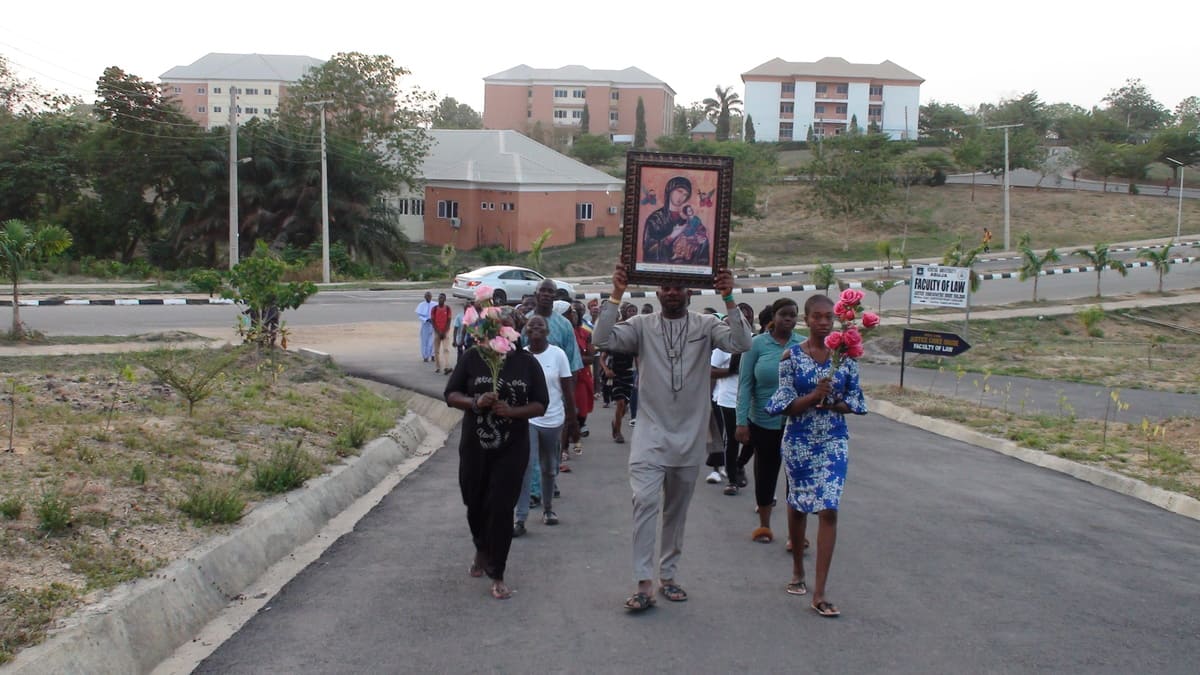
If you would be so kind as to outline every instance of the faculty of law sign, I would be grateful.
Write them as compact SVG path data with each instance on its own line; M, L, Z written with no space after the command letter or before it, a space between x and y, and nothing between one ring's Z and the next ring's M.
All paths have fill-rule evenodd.
M926 265L914 265L911 289L911 303L915 304L962 308L967 306L970 269L966 268Z
M937 356L956 356L970 348L970 344L956 333L903 329L903 352Z

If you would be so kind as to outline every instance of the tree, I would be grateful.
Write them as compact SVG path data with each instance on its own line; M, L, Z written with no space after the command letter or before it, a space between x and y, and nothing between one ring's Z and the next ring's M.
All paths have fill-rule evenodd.
M1024 281L1033 278L1033 303L1038 302L1038 282L1046 263L1061 261L1061 256L1054 247L1040 257L1031 247L1031 237L1029 233L1025 233L1019 238L1018 247L1022 257L1022 262L1019 274L1019 280Z
M1126 179L1129 194L1138 194L1137 181L1145 178L1150 164L1156 161L1160 153L1155 143L1133 144L1122 143L1116 146L1115 161L1113 173L1118 176Z
M954 104L945 104L935 101L931 101L925 105L921 105L918 117L918 127L920 137L934 139L941 145L948 145L956 139L960 138L963 129L971 124L971 118L962 108Z
M1170 114L1165 107L1154 99L1139 79L1130 77L1122 87L1112 90L1102 100L1109 105L1105 113L1114 119L1124 124L1125 129L1130 132L1143 132L1162 127L1170 118Z
M1083 146L1076 151L1081 167L1093 175L1102 177L1104 183L1103 188L1106 192L1108 178L1116 172L1119 159L1118 158L1116 146L1105 141L1096 140Z
M1189 129L1180 127L1176 127L1161 131L1155 135L1152 142L1159 150L1157 160L1169 166L1172 170L1172 178L1174 183L1178 184L1179 165L1170 162L1168 158L1181 162L1185 167L1200 162L1200 138L1194 128Z
M482 119L479 113L465 103L460 103L453 97L444 97L438 105L433 115L432 128L439 129L483 129Z
M71 235L63 228L56 225L42 225L32 230L23 220L11 219L4 222L3 227L0 231L0 272L12 286L12 305L13 313L11 339L20 340L25 337L26 331L20 319L19 308L20 304L19 285L24 274L38 264L62 253L71 246Z
M672 135L683 136L687 136L690 129L688 122L688 114L686 109L682 106L676 104L675 109L675 115L672 132Z
M972 268L983 249L982 245L968 250L964 248L961 238L944 253L941 264L943 265L964 268L968 268L968 285L971 293L977 292L982 283L982 276Z
M590 120L590 115L588 105L585 103L581 114L580 133L585 136L589 134Z
M536 239L531 242L530 249L527 257L531 267L536 270L541 270L543 262L543 251L546 244L553 234L553 230L547 227Z
M1200 96L1189 96L1178 103L1175 109L1175 124L1180 127L1187 129L1195 129L1200 123Z
M611 160L618 150L607 136L593 135L589 134L582 136L575 142L570 151L572 155L584 163L590 165L603 164Z
M639 96L637 103L635 115L635 132L633 144L634 149L640 150L646 148L647 136L647 132L645 116L645 110L643 98Z
M957 143L953 150L953 155L958 167L971 173L971 201L975 201L975 176L984 167L984 147L978 136L972 135Z
M716 98L707 98L702 101L707 116L714 120L716 127L716 141L722 141L728 140L730 135L730 115L732 109L740 107L742 103L739 95L734 91L732 86L723 88L718 85L714 90Z
M814 178L812 196L812 204L828 216L842 218L844 227L848 228L851 217L869 218L876 216L895 198L892 162L897 156L910 148L911 144L893 143L884 135L840 135L825 141L823 151L812 160L809 169Z
M1122 276L1128 276L1128 270L1121 261L1110 256L1109 244L1097 243L1093 249L1077 249L1074 254L1084 257L1093 265L1097 277L1096 286L1096 298L1101 297L1101 275L1107 268L1116 271Z
M317 292L317 286L309 281L284 283L283 278L289 266L268 248L265 242L258 241L251 256L240 261L230 272L229 287L221 295L247 308L243 311L250 319L249 329L244 332L247 342L256 343L261 349L274 347L283 325L280 317L283 311L298 308L309 297Z
M848 128L848 133L853 134L861 133L860 130L856 114L852 114L851 117Z
M754 143L756 140L756 134L752 117L749 113L746 117L745 128L744 141L748 143Z
M1159 251L1152 249L1142 249L1137 256L1148 261L1156 272L1158 276L1158 293L1163 294L1163 287L1164 275L1169 272L1172 262L1170 255L1172 244L1168 244Z

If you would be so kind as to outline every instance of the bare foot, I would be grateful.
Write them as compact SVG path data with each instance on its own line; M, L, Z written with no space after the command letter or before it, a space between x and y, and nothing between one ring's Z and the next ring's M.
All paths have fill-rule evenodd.
M493 580L491 588L491 593L494 598L499 600L510 599L513 593L512 590L507 587L503 580Z
M483 557L481 553L477 553L473 562L469 569L469 575L474 578L478 578L483 576L485 572L484 567Z

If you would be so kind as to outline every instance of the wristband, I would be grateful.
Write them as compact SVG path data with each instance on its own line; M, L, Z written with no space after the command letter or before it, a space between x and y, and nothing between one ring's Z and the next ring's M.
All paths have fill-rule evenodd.
M722 296L722 300L727 303L735 303L735 299L732 293L727 295Z
M614 305L620 306L621 302L620 298L616 296L610 295L606 301Z

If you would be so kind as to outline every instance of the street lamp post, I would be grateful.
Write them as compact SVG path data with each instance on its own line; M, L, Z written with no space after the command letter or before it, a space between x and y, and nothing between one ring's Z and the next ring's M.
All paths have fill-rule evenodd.
M321 116L320 125L321 149L321 183L322 227L322 275L323 283L329 283L331 279L330 272L329 231L328 191L327 158L325 120L325 105L334 102L331 100L320 100L304 104L318 107Z
M1177 222L1177 230L1175 239L1175 243L1178 243L1181 237L1182 209L1183 201L1184 177L1185 165L1181 162L1167 156L1167 160L1179 166L1179 183L1178 187L1179 193L1178 199Z
M1010 226L1010 186L1009 145L1009 129L1025 126L1022 124L1010 124L987 127L987 129L1004 129L1004 172L1003 195L1004 227L1004 249L1007 251L1011 249Z

